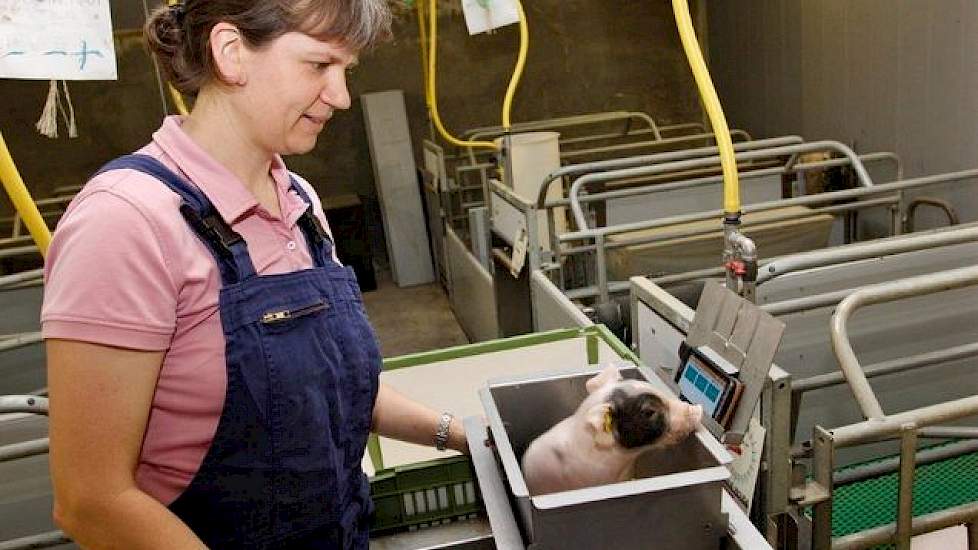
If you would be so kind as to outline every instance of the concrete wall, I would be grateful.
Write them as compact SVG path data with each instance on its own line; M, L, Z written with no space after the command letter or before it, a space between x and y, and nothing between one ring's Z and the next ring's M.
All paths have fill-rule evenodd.
M677 36L669 3L638 0L536 0L525 3L532 35L527 69L514 105L513 120L517 121L608 110L640 110L650 113L660 124L700 120L699 105ZM162 108L150 61L135 37L117 40L120 79L116 82L70 82L81 138L52 140L38 136L33 128L46 98L47 82L0 81L0 126L24 178L37 197L44 197L54 186L80 183L105 161L143 145L160 122ZM439 20L440 109L445 125L459 133L466 128L499 123L501 102L516 57L518 34L513 26L490 35L468 36L456 1L446 2ZM312 153L288 159L290 166L307 177L324 196L354 191L374 197L373 179L359 102L355 99L353 109L334 118ZM349 80L353 95L396 88L405 90L411 129L416 143L427 131L418 49L418 29L414 13L399 6L394 41L365 56ZM116 29L139 26L143 18L142 3L111 0ZM2 196L0 211L10 212L6 197Z
M978 32L978 4L972 0L835 0L770 2L763 0L738 0L734 2L710 2L708 12L712 68L731 125L746 128L758 136L798 133L811 140L829 138L848 143L858 151L893 150L903 157L907 177L978 167L978 49L974 38ZM956 192L952 195L966 219L978 219L978 193Z

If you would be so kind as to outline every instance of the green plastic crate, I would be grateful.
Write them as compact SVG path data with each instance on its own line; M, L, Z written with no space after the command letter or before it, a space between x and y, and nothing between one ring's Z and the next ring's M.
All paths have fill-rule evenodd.
M378 437L372 433L367 448L372 463L378 470L370 482L375 511L371 526L371 536L378 536L395 532L417 529L484 515L484 509L471 460L463 455L391 468L383 468L383 458ZM640 364L639 359L602 324L582 328L560 329L384 359L384 371L406 368L475 355L498 352L570 339L580 339L589 362L595 365L598 361L599 345L602 340L621 357Z
M370 481L375 510L371 525L371 535L376 536L398 531L413 530L483 515L484 508L476 482L476 477L470 459L464 455L396 467L379 471Z

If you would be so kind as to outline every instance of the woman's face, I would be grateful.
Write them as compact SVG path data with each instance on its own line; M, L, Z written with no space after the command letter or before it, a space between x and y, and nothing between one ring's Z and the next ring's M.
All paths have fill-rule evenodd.
M356 53L348 50L337 42L326 42L298 32L284 34L259 50L248 50L243 60L246 79L239 98L255 140L267 151L286 155L307 153L314 148L318 135L336 110L350 108L351 100L346 83L346 72L357 62Z

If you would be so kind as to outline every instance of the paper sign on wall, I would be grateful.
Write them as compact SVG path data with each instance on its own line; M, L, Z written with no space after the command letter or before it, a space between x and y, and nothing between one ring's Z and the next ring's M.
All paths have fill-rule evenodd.
M462 7L469 34L473 35L519 22L519 16L516 4L513 0L462 0Z
M117 76L109 0L0 0L0 78L78 80L116 80Z

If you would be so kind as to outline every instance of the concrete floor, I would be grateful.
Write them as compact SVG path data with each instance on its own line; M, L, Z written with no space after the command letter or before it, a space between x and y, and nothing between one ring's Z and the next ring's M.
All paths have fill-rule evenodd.
M378 290L363 293L364 304L379 339L384 358L407 354L434 350L469 343L450 308L448 299L442 288L436 283L399 289L393 282L389 273L378 273Z

